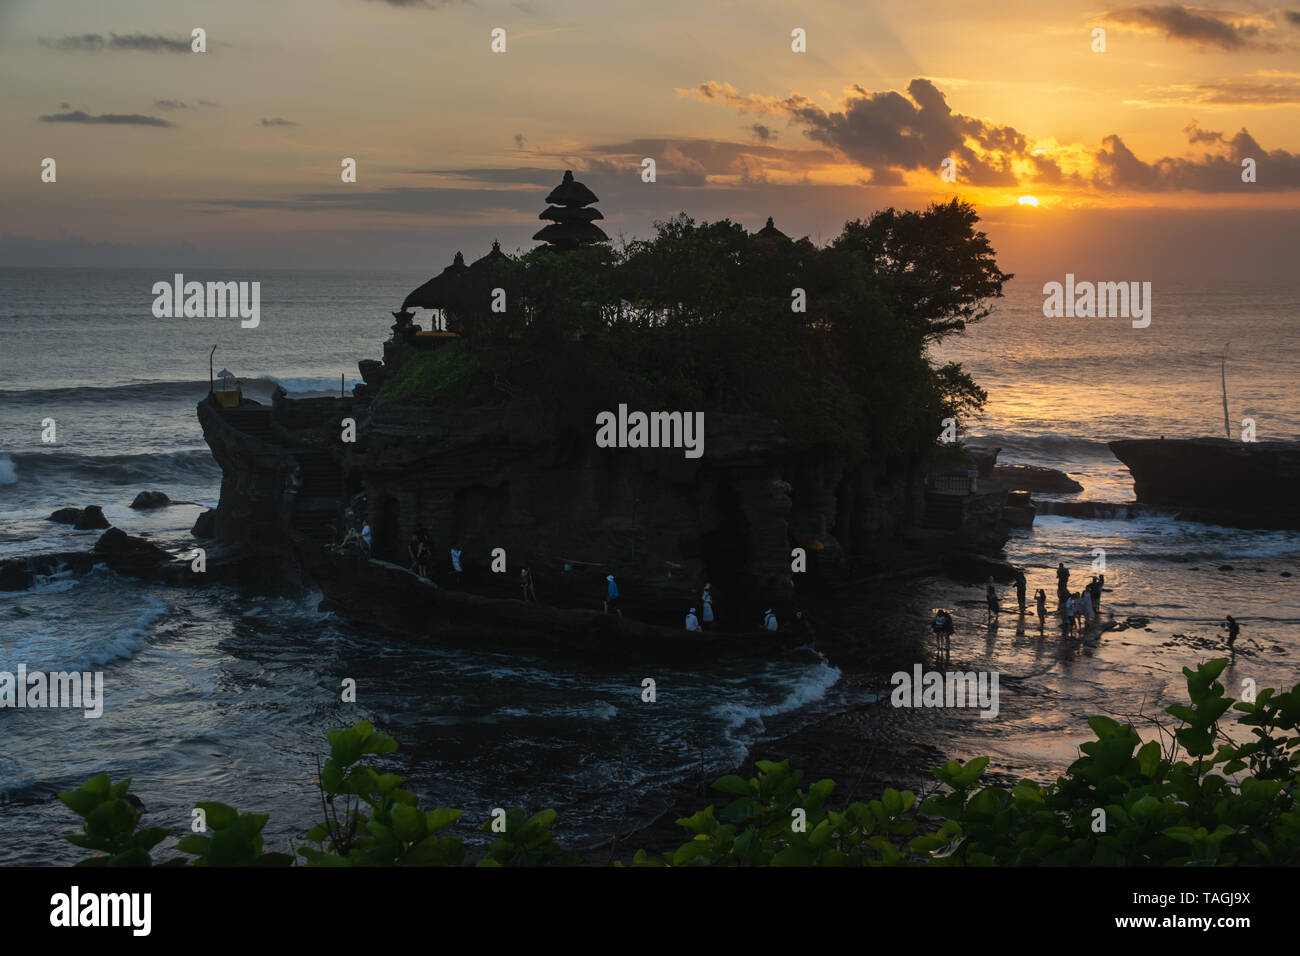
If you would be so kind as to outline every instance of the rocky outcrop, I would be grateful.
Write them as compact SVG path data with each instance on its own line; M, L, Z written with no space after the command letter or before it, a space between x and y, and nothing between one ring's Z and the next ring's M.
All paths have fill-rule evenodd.
M130 506L133 509L144 510L164 507L172 503L168 495L159 491L143 491L137 494Z
M1226 439L1200 438L1177 440L1121 440L1108 443L1114 455L1128 467L1134 479L1135 497L1142 504L1179 509L1182 518L1246 527L1300 529L1300 504L1295 493L1300 484L1300 442L1239 442Z
M1006 484L1010 489L1049 494L1064 493L1075 493L1083 490L1083 486L1063 472L1052 468L1019 464L999 465L992 469L991 477Z
M67 507L55 510L46 520L53 522L65 524L75 525L82 513L83 509L72 507Z
M105 529L111 527L110 523L104 515L100 506L88 506L81 511L73 526L74 530L92 530Z

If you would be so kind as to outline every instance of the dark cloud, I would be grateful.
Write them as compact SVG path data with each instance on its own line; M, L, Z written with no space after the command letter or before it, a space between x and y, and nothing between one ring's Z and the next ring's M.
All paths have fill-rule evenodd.
M1272 45L1263 40L1259 18L1234 12L1188 8L1180 5L1126 7L1108 12L1101 18L1108 24L1153 32L1169 39L1191 43L1202 47L1214 46L1224 50L1237 50L1249 47L1271 49Z
M525 137L520 133L516 133L514 136L515 145L517 149L525 149L526 141Z
M87 51L94 52L105 50L188 53L192 51L192 37L171 38L160 35L136 34L119 35L112 32L107 39L100 34L67 35L56 39L40 38L39 42L44 46L64 51Z
M756 122L747 127L759 141L765 143L769 142L777 138L777 132L764 124Z
M465 2L467 0L370 0L370 2L379 2L392 7L401 8L414 8L437 9Z
M1203 130L1194 122L1184 130L1192 144L1209 144L1217 150L1197 158L1165 157L1150 163L1142 161L1126 145L1118 135L1107 136L1095 156L1097 167L1093 177L1094 185L1103 188L1148 192L1187 190L1206 193L1236 192L1241 190L1278 191L1300 189L1300 155L1281 150L1266 151L1244 128L1230 138L1221 132ZM1242 183L1242 159L1253 158L1257 165L1257 182L1249 184Z
M137 114L111 114L93 115L80 111L39 116L42 122L118 125L133 125L159 127L173 127L173 123L159 118Z
M644 138L617 143L593 146L587 152L609 157L621 157L615 165L618 176L634 171L639 176L642 158L655 158L657 179L670 181L683 186L706 185L710 176L738 176L744 182L764 182L770 172L798 173L833 161L836 157L832 151L817 149L785 149L769 146L708 139L668 138Z
M558 185L563 169L531 167L514 167L509 168L453 169L429 169L409 170L411 174L426 175L437 175L496 185L551 186Z
M166 110L182 110L188 107L183 101L167 99L155 99L154 104L155 108Z
M1283 12L1284 18L1290 23L1294 25L1300 25L1300 11L1295 11L1287 10Z
M928 169L937 171L945 157L959 158L962 180L977 186L1015 185L1016 179L1010 162L1026 156L1027 138L1012 127L991 125L982 120L952 112L943 93L930 81L919 77L910 82L906 97L894 91L868 92L856 84L842 111L828 111L796 94L783 103L784 111L806 127L805 134L815 141L834 148L872 172L871 183L897 183L901 171ZM983 149L978 154L967 142L968 137Z
M270 209L298 212L318 212L336 210L433 215L489 213L502 210L518 213L531 213L533 217L544 208L543 193L536 190L502 190L463 188L412 187L389 187L365 192L342 190L319 193L306 193L284 199L228 199L207 201L205 205L243 209ZM553 185L558 184L561 174L551 172L548 181Z
M297 122L291 121L281 118L264 118L259 121L260 127L295 127L299 125Z

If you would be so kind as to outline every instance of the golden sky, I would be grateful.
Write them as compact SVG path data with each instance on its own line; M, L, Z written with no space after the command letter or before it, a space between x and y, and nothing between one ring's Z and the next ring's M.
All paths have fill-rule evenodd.
M506 249L530 248L546 191L570 168L600 196L609 235L645 236L653 220L684 210L699 219L735 218L756 229L769 214L787 234L828 241L845 221L886 206L913 207L957 194L977 204L1005 269L1038 273L1105 267L1141 256L1152 274L1290 275L1300 200L1300 11L1243 3L1198 7L1011 0L994 4L887 2L450 2L407 0L116 0L112 3L0 0L0 112L6 148L0 152L0 264L270 265L368 268L442 263L459 247L475 258L497 237ZM357 159L357 183L340 181L342 158ZM191 52L194 27L206 30L207 53ZM41 161L57 162L57 182L41 182ZM1255 159L1256 182L1242 183L1241 160ZM641 181L643 159L656 160L656 183ZM505 53L491 51L493 28L505 30ZM806 34L806 53L791 50L794 29ZM943 160L952 160L956 181L943 180Z

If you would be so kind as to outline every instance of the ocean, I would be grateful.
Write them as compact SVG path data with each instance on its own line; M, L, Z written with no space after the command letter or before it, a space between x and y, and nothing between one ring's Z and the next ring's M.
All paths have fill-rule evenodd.
M267 848L283 850L316 820L313 780L327 730L365 718L399 740L398 767L432 805L461 807L481 821L496 807L555 808L557 837L577 844L630 828L681 780L731 769L751 745L863 702L820 653L804 648L767 661L719 661L707 670L654 668L479 643L471 632L449 632L437 646L411 647L317 611L318 598L254 598L222 586L178 590L101 572L52 576L28 592L0 593L0 670L102 669L108 697L102 719L60 710L0 710L0 864L74 863L84 853L60 839L77 821L53 796L100 772L131 779L154 824L184 832L195 800L217 800L270 815ZM264 399L278 383L295 395L330 395L358 383L357 359L379 358L394 307L428 275L263 270L258 276L186 274L186 280L258 279L262 289L260 326L244 330L237 319L154 319L152 284L172 279L173 270L0 269L0 557L89 547L96 536L44 520L55 508L96 504L121 528L180 551L199 510L216 504L221 475L202 440L194 405L208 391L208 352ZM1295 289L1224 285L1155 290L1151 327L1136 330L1124 319L1045 319L1040 281L1015 279L992 317L936 350L935 358L961 360L990 394L987 414L969 426L970 439L1002 448L1001 461L1062 467L1083 482L1085 500L1131 501L1131 481L1104 443L1116 438L1223 434L1218 359L1228 341L1228 390L1234 421L1254 417L1259 439L1300 437ZM1296 680L1300 603L1291 571L1300 574L1300 534L1218 528L1155 515L1126 521L1042 516L1008 543L1009 559L1032 569L1029 588L1052 587L1051 569L1062 559L1084 577L1095 547L1107 551L1108 613L1147 616L1153 623L1081 662L1077 655L1047 655L1022 635L964 646L969 659L1033 675L1049 705L991 744L1029 772L1054 770L1065 756L1040 742L1084 708L1109 703L1115 687L1157 699L1175 692L1188 647L1171 635L1211 635L1226 612L1241 619L1246 662L1261 686ZM156 489L187 503L146 513L128 509L136 492ZM917 582L920 605L945 590L939 582ZM357 680L357 703L339 700L344 678ZM642 703L642 680L656 679L657 703ZM976 611L958 608L959 627L973 629ZM52 418L56 441L41 441Z

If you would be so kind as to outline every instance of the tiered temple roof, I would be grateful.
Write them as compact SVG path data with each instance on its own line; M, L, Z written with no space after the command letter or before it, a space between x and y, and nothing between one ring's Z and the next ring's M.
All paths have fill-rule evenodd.
M585 208L599 200L584 184L574 180L572 171L566 171L562 182L545 199L550 205L539 215L539 219L551 220L551 224L546 226L532 237L536 240L546 242L558 248L572 248L584 243L608 241L608 236L592 222L604 217L598 210Z

